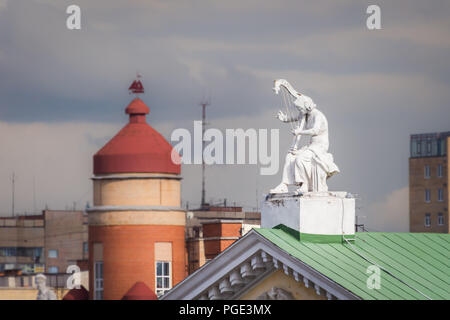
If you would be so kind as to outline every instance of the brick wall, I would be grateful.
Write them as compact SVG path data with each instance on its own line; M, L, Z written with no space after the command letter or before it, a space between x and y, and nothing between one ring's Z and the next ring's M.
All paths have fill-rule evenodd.
M90 268L90 288L94 288L94 274L93 243L103 243L104 300L121 299L126 292L138 281L142 281L155 291L155 275L154 242L172 242L172 287L187 276L185 258L185 234L184 226L140 225L123 225L121 226L89 226L89 249L90 255L89 260ZM90 298L93 298L94 290L90 290Z
M429 232L448 233L449 229L449 213L448 168L448 157L424 157L422 158L409 158L410 200L409 199L410 208L410 232ZM431 227L425 227L425 213L431 214ZM443 178L437 178L437 167L440 163L443 167ZM431 200L429 203L425 202L425 189L429 189L431 194ZM444 225L440 226L437 224L439 212L444 215ZM426 164L430 166L430 178L425 178L424 170ZM438 201L438 188L443 189L444 201Z
M228 223L218 222L216 223L207 223L203 224L203 233L204 241L205 255L206 259L212 259L224 250L240 237L241 233L242 223Z

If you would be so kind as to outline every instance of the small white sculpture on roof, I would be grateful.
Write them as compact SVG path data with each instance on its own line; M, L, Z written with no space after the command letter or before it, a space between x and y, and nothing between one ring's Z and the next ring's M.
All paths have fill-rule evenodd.
M38 294L36 300L57 300L56 296L52 289L46 286L46 276L41 273L36 275L35 280L36 285L38 290Z
M328 123L324 114L316 108L316 105L311 98L298 92L291 86L289 82L283 79L279 79L274 82L274 90L276 94L282 92L283 101L286 106L286 112L278 111L277 118L282 122L291 124L291 131L294 136L292 144L286 156L281 183L269 192L273 194L289 192L288 186L292 185L297 187L297 193L316 192L324 192L328 191L326 180L333 175L339 172L338 166L334 163L333 157L328 151L329 146L328 131ZM310 140L308 144L302 147L299 146L300 142L302 136L310 136ZM281 90L282 86L285 90Z

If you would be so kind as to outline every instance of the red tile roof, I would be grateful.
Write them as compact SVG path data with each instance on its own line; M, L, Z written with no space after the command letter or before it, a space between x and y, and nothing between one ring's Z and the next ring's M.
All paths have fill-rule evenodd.
M80 289L72 289L64 296L62 300L89 300L89 292L83 287L85 286L81 286Z
M157 296L156 295L145 283L141 282L136 282L128 291L123 297L122 300L157 300Z

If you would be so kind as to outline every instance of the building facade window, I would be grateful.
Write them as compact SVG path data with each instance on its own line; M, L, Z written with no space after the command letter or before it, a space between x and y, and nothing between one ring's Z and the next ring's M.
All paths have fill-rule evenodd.
M416 148L416 152L417 154L421 154L421 141L419 141L421 140L417 141Z
M4 264L4 270L11 270L15 268L15 265L14 264L8 263L9 264Z
M440 226L444 225L444 218L442 213L439 213L438 216L438 225Z
M165 261L156 261L156 293L158 297L162 295L171 288L172 279L171 278L171 262Z
M426 215L425 213L425 227L430 227L431 225L431 214L427 213Z
M43 248L39 247L0 247L0 256L10 256L27 257L36 258L38 261L41 256L42 256Z
M442 164L439 164L437 167L437 176L438 178L442 178L443 176L443 168Z
M49 251L48 249L48 258L58 258L58 250L54 249L50 249Z
M103 261L96 261L94 267L94 284L95 288L94 293L94 299L97 300L103 300Z
M0 256L17 256L17 248L15 247L1 247L0 250Z
M443 196L443 189L439 188L438 191L438 201L442 201L440 202L444 201Z
M83 253L86 254L87 254L89 250L88 247L88 242L83 242Z
M58 273L59 270L58 267L54 266L49 266L48 268L48 272L51 273Z
M432 146L431 141L427 141L427 154L431 154L432 152Z
M429 179L430 177L430 167L429 165L425 165L424 170L424 175L425 179Z
M425 202L427 202L427 203L431 202L431 194L429 189L425 189Z
M45 265L43 264L34 264L33 273L44 273L45 271Z

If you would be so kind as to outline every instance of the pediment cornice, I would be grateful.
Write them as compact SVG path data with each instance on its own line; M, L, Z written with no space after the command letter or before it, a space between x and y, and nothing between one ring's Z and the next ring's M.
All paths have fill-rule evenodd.
M296 258L290 255L256 232L252 230L216 257L189 276L160 298L164 300L236 300L265 278L279 269L287 275L292 277L298 282L302 282L307 288L311 287L315 289L316 294L332 299L360 299L341 286Z

